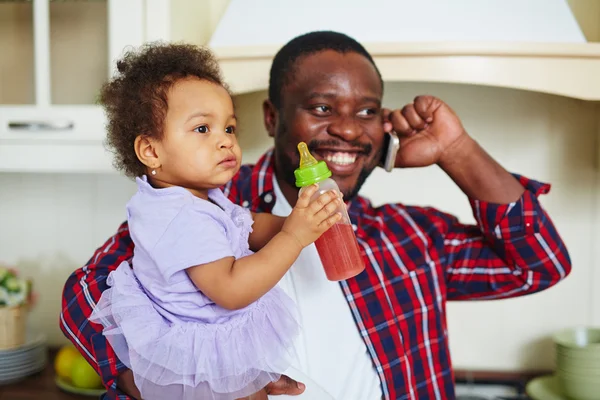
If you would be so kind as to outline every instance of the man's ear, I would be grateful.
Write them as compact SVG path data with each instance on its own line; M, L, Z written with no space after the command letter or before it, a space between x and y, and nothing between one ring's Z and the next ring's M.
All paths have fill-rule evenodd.
M278 121L279 116L276 108L271 101L267 99L263 103L263 114L264 124L267 131L270 137L274 137L277 131Z
M144 135L140 135L136 137L134 144L134 148L137 156L140 161L150 169L155 169L160 168L161 164L155 147L156 143L153 139L148 136Z

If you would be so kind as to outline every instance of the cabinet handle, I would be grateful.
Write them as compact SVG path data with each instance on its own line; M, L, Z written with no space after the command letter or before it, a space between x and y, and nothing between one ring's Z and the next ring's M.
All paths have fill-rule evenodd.
M14 130L41 131L47 131L72 130L74 127L74 123L70 121L58 121L60 122L52 121L17 121L13 122L9 122L8 125L9 129Z

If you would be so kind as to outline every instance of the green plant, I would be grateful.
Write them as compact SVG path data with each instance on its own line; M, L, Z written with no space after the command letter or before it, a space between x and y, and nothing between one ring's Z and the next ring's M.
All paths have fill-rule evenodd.
M33 293L32 292L32 284L30 280L19 277L17 271L0 265L0 306L17 306L31 303Z

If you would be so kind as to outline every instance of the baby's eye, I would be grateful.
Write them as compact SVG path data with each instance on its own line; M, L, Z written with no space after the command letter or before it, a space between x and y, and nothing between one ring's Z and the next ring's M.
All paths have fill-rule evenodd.
M203 125L195 128L194 131L200 133L208 133L208 127L209 126Z
M225 133L231 134L235 134L236 132L236 127L234 126L231 126L227 127L225 131L227 132Z

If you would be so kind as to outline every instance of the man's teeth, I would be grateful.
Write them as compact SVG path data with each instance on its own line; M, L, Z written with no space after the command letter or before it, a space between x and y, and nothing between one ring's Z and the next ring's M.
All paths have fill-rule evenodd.
M327 162L336 164L341 165L349 165L355 162L358 154L354 153L337 152L335 153L330 153L326 154L324 158Z

